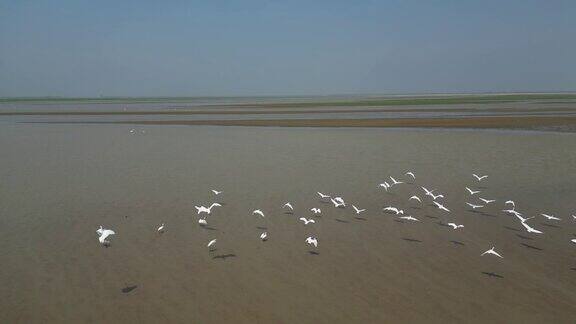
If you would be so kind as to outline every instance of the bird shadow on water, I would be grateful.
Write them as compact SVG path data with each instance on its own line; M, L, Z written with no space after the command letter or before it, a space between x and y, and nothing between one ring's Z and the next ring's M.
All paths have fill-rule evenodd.
M453 240L449 241L455 245L457 245L464 246L465 244L459 241Z
M498 278L504 278L503 276L493 272L489 272L483 271L485 272L480 272L483 274L489 277Z
M538 250L538 251L542 251L543 249L540 248L535 246L524 243L519 243L523 246L529 249Z
M525 236L520 234L515 234L520 238L526 240L533 240L533 238Z
M121 292L127 294L125 293L129 293L134 290L138 287L137 285L133 285L131 286L127 286L121 289Z
M504 226L504 228L512 231L520 232L520 231L519 229L507 226Z
M545 223L540 223L541 225L553 228L561 228L561 227L556 225Z
M203 229L213 231L217 231L217 229L213 227L207 226L201 226Z
M343 223L349 223L349 221L339 219L335 219L335 221Z
M450 227L449 225L444 223L440 221L436 222L437 225L445 227Z
M258 226L255 228L262 230L267 230L267 227L262 226Z
M393 221L400 223L406 223L402 220L396 219Z
M433 219L438 219L438 217L429 215L425 215L425 217Z
M368 220L366 218L358 217L353 217L358 220L364 221Z
M415 206L413 206L409 208L413 209L420 210L421 210L421 207Z
M422 241L417 239L409 238L403 238L401 239L409 242L419 243L422 243Z
M217 255L212 258L213 259L218 259L227 260L225 259L236 257L236 255L234 254L220 254L222 255Z
M314 255L319 255L320 253L319 252L310 250L311 251L308 251L309 254Z

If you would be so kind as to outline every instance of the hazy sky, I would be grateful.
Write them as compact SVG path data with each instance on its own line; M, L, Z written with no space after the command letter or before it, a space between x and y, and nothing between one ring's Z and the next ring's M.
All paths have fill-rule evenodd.
M529 0L427 1L218 1L139 1L74 0L66 1L0 0L0 96L116 96L287 95L310 94L501 91L576 91L576 1Z

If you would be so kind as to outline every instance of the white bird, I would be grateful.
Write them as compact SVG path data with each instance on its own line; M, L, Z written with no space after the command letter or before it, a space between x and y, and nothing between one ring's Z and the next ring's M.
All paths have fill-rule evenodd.
M135 133L135 129L131 129L130 132L131 133Z
M411 200L416 200L421 203L421 199L417 196L416 195L412 196L408 199Z
M384 210L382 211L393 212L397 215L400 214L404 215L404 211L395 207L389 206L382 209Z
M533 228L524 222L521 222L521 223L526 229L528 233L532 233L541 234L544 233L539 230L537 230Z
M410 172L406 172L405 175L410 175L414 180L415 178L415 176L413 172L409 171Z
M385 182L379 184L379 186L384 188L387 192L390 187L391 187L388 183L388 182L385 181Z
M432 194L431 195L432 199L435 200L439 198L443 198L445 197L441 194L436 195Z
M399 181L398 181L391 176L388 178L390 178L392 182L392 186L396 185L397 184L402 184L405 182Z
M214 239L210 241L207 245L207 247L210 247L216 243L217 239Z
M318 246L318 242L317 238L313 237L309 236L311 237L306 238L306 241L305 242L310 245L314 245L316 247Z
M330 199L332 203L333 203L335 207L339 208L340 207L345 207L345 204L342 198L341 197L337 197L333 199L332 198Z
M504 212L515 215L517 217L522 215L521 213L513 209L504 209L506 210L501 210Z
M208 225L207 224L207 223L206 219L201 218L201 219L198 220L198 223L202 226Z
M310 210L315 214L319 214L321 213L321 209L319 208L311 208Z
M517 213L519 214L514 214L514 216L518 218L521 222L522 223L523 223L530 219L535 218L533 215L533 217L523 218L521 214Z
M448 223L447 225L452 227L455 230L459 228L463 228L465 226L463 225L452 223Z
M446 208L446 207L439 203L435 201L432 202L438 207L438 208L447 212L450 212L450 210Z
M264 213L260 210L258 208L256 211L255 209L252 213L252 214L256 214L262 216L260 217L265 217Z
M287 207L291 210L293 210L293 207L290 202L288 202L284 204L283 206L284 207L282 208Z
M330 195L326 195L320 192L317 192L317 193L321 198L322 199L328 198L332 197Z
M475 205L467 202L465 203L473 209L475 209L483 207L485 206L481 205Z
M104 245L107 245L111 243L105 239L111 235L115 235L116 233L112 230L108 229L104 229L101 225L97 231L96 231L99 236L99 242Z
M302 221L303 221L306 226L309 223L315 223L315 221L316 220L312 219L307 220L306 218L302 217L298 219Z
M355 210L356 214L359 214L365 211L367 209L359 209L354 205L352 205L353 209Z
M479 176L475 174L471 174L479 181L483 181L482 180L488 177L488 175Z
M486 254L492 254L498 257L503 258L501 255L494 250L494 247L492 247L492 248L482 253L481 256L485 255Z
M420 221L420 220L409 215L410 216L404 216L398 217L401 219L403 219L413 221Z
M210 214L213 207L219 207L222 205L218 203L213 203L210 207L200 206L195 206L195 207L197 210L197 214L199 214L203 212L209 214Z
M558 220L558 221L562 219L551 215L545 214L541 214L541 216L542 216L549 220Z
M212 189L214 190L210 190L216 195L218 195L222 193L224 191L219 191Z
M161 233L165 232L164 231L165 224L163 222L160 227L157 228L157 231Z
M470 195L474 195L475 194L480 193L480 191L475 191L469 188L470 187L465 187L466 189L470 194Z
M573 218L574 219L576 220L576 215L571 215Z
M515 202L511 200L507 200L505 203L507 206L508 204L512 205L513 209L515 208Z
M576 239L571 239L571 242L576 243Z
M266 241L268 236L267 232L263 232L260 236L260 237L262 241Z
M486 199L479 197L479 201L480 200L486 204L489 204L494 202L497 200Z
M423 187L421 187L425 192L426 195L431 196L432 196L432 195L435 190L428 190L427 188Z

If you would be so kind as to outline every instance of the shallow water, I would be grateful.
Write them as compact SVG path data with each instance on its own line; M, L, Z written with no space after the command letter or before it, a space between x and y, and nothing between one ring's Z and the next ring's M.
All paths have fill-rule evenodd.
M576 312L576 264L574 260L576 225L569 213L576 214L576 135L560 133L373 129L347 129L155 126L137 127L137 134L130 134L131 125L2 124L0 128L0 210L1 263L0 322L166 322L345 322L571 322ZM519 210L529 217L545 212L564 218L560 223L547 222L540 216L530 224L546 233L540 236L526 233L516 220L500 212L506 199L515 200ZM420 184L446 194L445 204L453 211L447 215L426 203L419 207L406 199L413 194L423 196ZM367 211L357 217L351 208L336 209L318 200L315 191L337 194ZM473 202L463 187L481 187L483 197L499 199L480 213L470 212L464 202ZM416 172L416 183L402 185L387 194L376 186L390 175L404 179L407 169ZM199 228L194 206L215 201L225 203L208 217L209 228ZM392 215L381 213L382 206L396 205L422 221L402 224ZM100 224L117 232L108 249L99 245L95 231ZM308 210L315 206L323 209L315 224L304 226L297 217L314 217ZM312 250L303 242L308 235L318 236L319 248ZM505 257L501 259L479 255L492 246ZM296 208L295 215L284 214L280 206L290 200ZM452 221L466 225L457 232L440 225ZM479 185L470 174L488 173L490 177ZM217 237L216 251L209 253L206 243ZM264 219L250 214L257 207L267 213ZM160 223L166 223L167 232L158 235L155 230ZM270 240L261 243L259 234L267 230ZM225 191L215 198L209 189Z

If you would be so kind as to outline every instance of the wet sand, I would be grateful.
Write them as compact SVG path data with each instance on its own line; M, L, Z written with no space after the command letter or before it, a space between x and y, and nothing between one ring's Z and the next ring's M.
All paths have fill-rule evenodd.
M357 128L307 128L97 124L83 125L2 123L0 130L0 214L1 260L0 323L80 322L311 323L390 322L571 323L576 313L576 245L569 240L576 237L576 225L569 213L576 214L576 134L514 131ZM516 220L500 212L506 199L513 199L527 217L546 212L564 218L560 223L546 222L541 218L531 224L546 234L527 234ZM427 204L419 207L406 199L414 193L423 196L417 185L429 186L445 194L450 217ZM347 201L368 210L358 217L351 208L336 209L317 200L316 191L341 194ZM464 203L470 200L464 186L480 187L483 197L499 200L481 212L470 212ZM400 186L388 195L376 186L390 175L400 178L407 169L416 172L416 183ZM224 205L208 217L209 228L198 227L194 205L223 201ZM420 223L406 223L380 211L386 205L398 205L419 219ZM95 231L100 224L117 232L109 249L99 245ZM312 217L309 208L323 208L316 224L305 226L296 220L299 216ZM312 251L303 241L309 234L319 237L319 248ZM505 259L479 255L493 245ZM452 220L466 225L464 229L456 232L442 225ZM280 206L290 200L295 207L295 215L283 214ZM470 174L488 173L490 178L478 185ZM205 244L217 237L217 250L210 254ZM250 214L257 207L268 215L263 219ZM154 229L164 222L168 230L160 236ZM225 192L216 200L210 191L215 187ZM266 229L271 239L262 243L258 236Z

